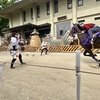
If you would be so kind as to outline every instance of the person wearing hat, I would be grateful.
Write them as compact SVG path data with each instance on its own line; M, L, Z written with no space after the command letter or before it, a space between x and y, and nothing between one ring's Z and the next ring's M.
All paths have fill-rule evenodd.
M17 34L13 34L12 38L11 36L10 47L10 53L13 58L11 62L11 66L9 67L12 69L16 67L13 67L14 63L18 57L21 64L25 64L22 60L22 56L19 51L18 49L19 47L19 35Z

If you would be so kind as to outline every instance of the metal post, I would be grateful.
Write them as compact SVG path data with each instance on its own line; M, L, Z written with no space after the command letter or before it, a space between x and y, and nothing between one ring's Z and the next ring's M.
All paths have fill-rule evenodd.
M76 53L76 100L80 100L80 77L81 79L80 70L80 50L77 50Z

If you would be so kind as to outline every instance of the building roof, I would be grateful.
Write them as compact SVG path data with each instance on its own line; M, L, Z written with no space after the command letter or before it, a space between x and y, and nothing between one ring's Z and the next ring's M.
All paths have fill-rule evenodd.
M29 23L15 27L11 28L9 28L2 31L6 33L7 32L18 32L25 31L23 32L27 31L30 31L36 29L41 30L39 29L46 28L47 28L51 26L51 24L49 23L42 24L40 25L36 25Z
M14 27L3 30L3 32L9 31L10 32L18 32L23 31L34 30L32 29L37 28L37 26L33 24L29 23L27 24L26 24Z
M4 10L0 10L0 17L3 17L4 18L8 16L8 15L16 10L18 10L34 2L39 1L37 0L21 0L23 1L19 1L19 2L12 5L3 9ZM13 8L13 9L12 10L12 8Z

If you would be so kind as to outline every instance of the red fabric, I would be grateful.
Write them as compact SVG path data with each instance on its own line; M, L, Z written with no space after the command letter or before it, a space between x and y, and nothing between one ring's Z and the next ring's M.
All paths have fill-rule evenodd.
M83 28L87 31L96 25L91 23L89 24L85 24L84 23Z

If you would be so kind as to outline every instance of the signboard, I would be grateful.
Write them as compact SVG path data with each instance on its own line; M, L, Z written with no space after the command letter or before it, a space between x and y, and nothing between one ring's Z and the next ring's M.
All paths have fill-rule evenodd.
M57 18L59 22L61 20L67 19L67 16L62 16Z

